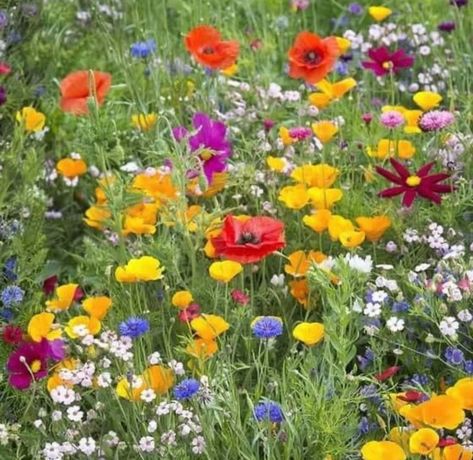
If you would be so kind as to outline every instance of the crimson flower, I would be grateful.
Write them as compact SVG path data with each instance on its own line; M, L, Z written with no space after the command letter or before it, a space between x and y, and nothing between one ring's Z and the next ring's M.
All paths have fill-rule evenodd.
M390 73L390 72L397 73L402 69L411 67L414 62L414 57L406 54L402 48L391 53L386 47L381 47L379 48L374 48L368 51L368 55L372 61L363 61L362 66L366 69L371 69L376 76L383 76Z
M418 195L437 204L441 203L441 194L452 192L453 188L451 185L443 184L438 183L450 177L448 173L440 173L428 175L434 164L433 162L423 165L415 174L411 174L407 168L401 163L391 157L390 161L397 174L378 166L376 168L376 172L397 186L380 191L379 197L388 198L403 194L402 206L410 207Z
M23 337L23 332L21 328L17 326L12 324L9 324L4 327L2 335L2 339L4 343L11 345L16 345L20 343L22 341Z
M401 395L397 397L399 399L406 402L416 402L420 400L424 397L424 393L418 391L412 390L407 390L404 395Z
M191 303L186 309L180 310L178 316L180 321L184 323L187 323L200 316L201 312L201 306L196 303Z
M241 220L230 215L225 218L221 233L216 237L212 238L212 243L215 249L217 256L222 256L227 259L236 261L244 264L258 262L268 255L284 247L285 246L284 231L284 224L279 220L267 217L252 217L245 220Z
M380 382L387 380L392 377L400 370L400 366L393 366L386 369L380 373L375 375L374 377Z

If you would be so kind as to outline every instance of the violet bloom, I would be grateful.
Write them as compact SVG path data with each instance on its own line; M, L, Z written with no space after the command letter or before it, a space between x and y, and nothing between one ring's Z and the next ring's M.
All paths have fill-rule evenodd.
M0 106L6 103L7 99L7 95L6 90L3 86L0 86Z
M349 4L348 8L348 12L351 14L356 15L361 15L363 12L363 6L360 4L356 2L352 2L354 3Z
M50 348L47 340L43 340L39 343L33 342L26 342L22 344L14 351L10 355L7 362L7 368L9 375L9 381L10 385L17 389L24 390L30 387L33 380L39 380L47 376L48 372L47 365L48 358L50 355Z
M468 0L450 0L450 4L454 6L459 7L459 8L467 5L468 4Z
M454 123L455 119L453 114L451 112L444 110L434 110L425 113L421 116L418 123L420 128L425 132L438 131L443 129Z
M406 54L402 48L391 53L386 47L384 47L369 49L368 55L372 61L363 61L362 64L363 68L371 70L377 76L384 76L390 73L397 73L402 69L411 67L414 62L414 57Z
M444 21L446 22L442 22L437 26L438 30L443 32L450 33L454 30L455 30L456 26L455 22L451 21Z
M213 174L222 172L226 170L228 158L232 155L232 149L227 134L227 128L223 122L211 119L208 115L199 112L193 116L192 123L195 132L188 137L188 141L191 152L196 154L202 163L202 168L209 184L212 183ZM173 129L173 136L179 141L190 134L186 128L180 126Z

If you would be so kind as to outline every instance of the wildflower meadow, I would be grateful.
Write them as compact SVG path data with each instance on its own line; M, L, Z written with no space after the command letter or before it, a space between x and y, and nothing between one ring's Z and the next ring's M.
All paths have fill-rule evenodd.
M0 12L0 460L124 459L297 460L473 460L473 2L466 0L116 0L2 0Z

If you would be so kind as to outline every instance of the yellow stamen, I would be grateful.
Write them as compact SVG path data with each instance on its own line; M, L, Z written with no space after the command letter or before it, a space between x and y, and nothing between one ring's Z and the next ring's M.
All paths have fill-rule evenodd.
M414 176L409 176L406 180L406 184L411 187L413 187L417 186L421 183L421 179L419 176L413 175Z
M387 70L391 70L394 66L392 61L387 61L382 63L382 67Z
M205 149L201 151L200 155L203 161L206 161L213 157L213 152L207 149Z
M39 360L35 360L31 362L30 367L30 368L33 373L37 373L41 368L41 361Z

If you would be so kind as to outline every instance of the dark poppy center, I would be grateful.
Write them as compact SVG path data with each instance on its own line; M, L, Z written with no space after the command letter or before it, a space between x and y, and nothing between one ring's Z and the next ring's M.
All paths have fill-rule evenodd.
M203 48L202 51L203 54L208 55L214 54L214 48L209 46L207 46Z
M260 241L258 237L254 234L250 232L243 232L238 239L236 243L241 245L250 244L258 244Z
M305 53L304 58L305 62L312 65L318 64L321 60L321 57L316 51L312 50Z

